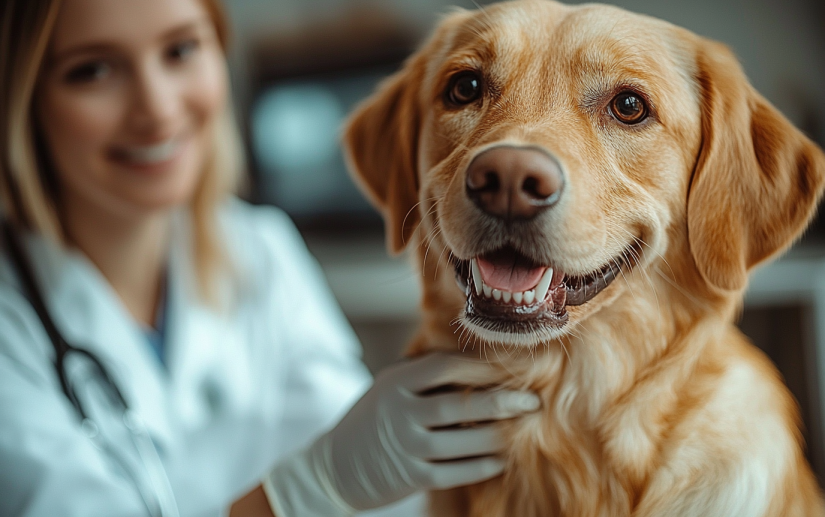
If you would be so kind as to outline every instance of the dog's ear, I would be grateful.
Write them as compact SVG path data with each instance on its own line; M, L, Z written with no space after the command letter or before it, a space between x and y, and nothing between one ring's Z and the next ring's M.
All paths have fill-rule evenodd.
M373 203L381 212L384 218L388 247L394 253L399 253L405 248L420 220L420 215L417 209L419 188L417 158L420 126L420 111L418 98L423 72L423 60L418 56L413 56L400 71L383 82L376 93L366 100L354 113L344 127L343 142L350 171L366 192Z
M698 53L697 74L702 106L702 144L689 189L687 204L688 235L692 255L701 274L708 283L723 290L738 290L745 286L748 272L752 267L788 247L802 232L815 212L825 179L825 154L750 86L733 53L721 44L706 41L701 43Z

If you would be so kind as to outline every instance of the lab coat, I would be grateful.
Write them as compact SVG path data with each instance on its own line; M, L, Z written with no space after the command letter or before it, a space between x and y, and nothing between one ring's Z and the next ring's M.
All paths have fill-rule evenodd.
M219 218L233 272L221 285L221 308L210 307L196 298L189 223L183 214L175 218L173 243L168 262L166 368L151 351L144 334L97 269L79 253L62 249L41 237L27 235L25 241L54 321L69 343L92 350L108 368L126 400L143 422L163 461L182 516L222 515L233 501L253 487L278 459L304 445L336 422L370 384L370 376L361 363L359 343L325 285L320 271L287 216L273 208L253 207L234 199L221 210ZM0 259L0 516L107 516L146 515L143 503L129 479L82 431L77 414L61 390L53 365L54 350L30 304L22 297L7 256Z

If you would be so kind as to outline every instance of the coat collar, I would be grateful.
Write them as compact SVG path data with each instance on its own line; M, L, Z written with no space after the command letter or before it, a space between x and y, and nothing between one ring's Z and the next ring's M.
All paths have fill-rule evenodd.
M205 418L203 398L193 391L175 390L174 386L195 385L193 381L214 363L214 350L222 333L222 318L200 303L194 293L194 283L185 226L179 217L175 225L168 265L166 350L168 367L164 368L152 351L139 324L135 322L112 287L95 266L80 252L63 248L49 239L34 235L26 236L26 246L45 295L46 302L57 327L72 345L87 349L97 356L108 370L130 407L140 416L159 449L176 447L175 439L181 435L175 428L181 424L180 417L189 420L201 420Z

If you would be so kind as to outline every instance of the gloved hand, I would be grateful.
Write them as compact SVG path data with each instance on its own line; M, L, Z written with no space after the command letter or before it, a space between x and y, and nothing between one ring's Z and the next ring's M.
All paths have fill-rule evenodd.
M263 486L276 517L331 517L352 515L356 511L379 507L400 499L418 490L443 489L475 483L494 477L503 471L503 461L495 455L503 449L500 422L465 428L433 429L458 424L507 419L539 409L539 399L534 393L498 390L494 391L454 392L426 395L420 393L448 385L482 385L493 377L493 367L482 361L455 355L433 354L395 365L381 372L368 392L360 399L338 425L305 450L288 458L276 466L263 481Z

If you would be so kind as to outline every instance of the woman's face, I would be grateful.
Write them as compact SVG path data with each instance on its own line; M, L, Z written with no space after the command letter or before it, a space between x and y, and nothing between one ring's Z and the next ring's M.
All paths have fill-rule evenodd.
M213 142L213 123L225 104L227 78L224 58L213 24L201 0L64 0L57 19L45 65L35 92L36 117L57 176L61 201L69 210L89 208L107 216L132 218L145 216L186 202L193 194Z

